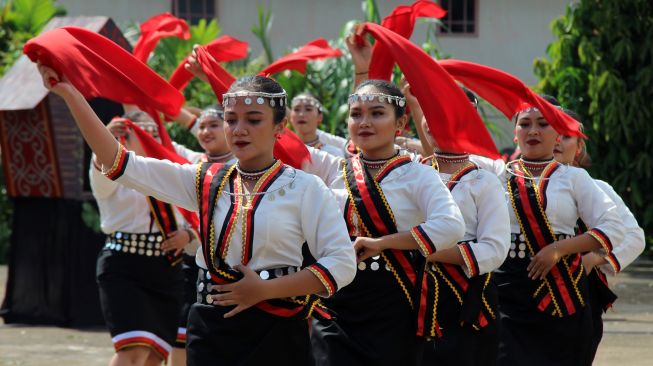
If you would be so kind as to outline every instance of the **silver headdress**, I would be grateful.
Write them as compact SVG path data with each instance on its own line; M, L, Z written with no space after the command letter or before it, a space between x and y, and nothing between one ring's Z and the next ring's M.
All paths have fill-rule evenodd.
M221 110L215 107L209 107L204 109L201 113L198 118L198 121L201 121L205 119L216 119L223 120L224 118L224 112Z
M307 104L311 105L315 107L320 111L322 112L324 108L323 107L319 100L311 96L305 95L301 95L294 97L291 102L291 107L293 107L299 104Z
M287 105L287 95L285 91L278 93L252 92L253 91L237 91L223 94L223 108L230 106L235 106L237 99L241 98L246 106L255 103L261 106L267 102L271 107Z
M384 93L367 93L363 94L351 94L348 99L348 105L358 101L362 101L361 102L377 100L381 103L395 104L400 107L404 107L406 103L405 97L401 97L389 95Z

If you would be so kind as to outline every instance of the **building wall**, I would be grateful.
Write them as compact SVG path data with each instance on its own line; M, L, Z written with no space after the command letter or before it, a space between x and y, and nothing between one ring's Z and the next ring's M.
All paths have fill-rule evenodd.
M564 13L566 4L573 0L478 0L478 31L476 36L444 36L439 38L442 49L453 57L482 63L508 71L530 84L534 84L536 79L532 72L532 64L534 59L545 55L546 48L552 37L549 26L553 19ZM347 21L354 19L362 20L361 0L217 0L218 20L223 32L248 41L256 56L262 51L259 43L251 32L251 28L258 22L257 4L271 5L274 18L270 33L275 56L279 57L290 48L301 45L317 37L336 38ZM104 15L112 17L120 25L130 21L142 21L155 14L171 10L172 0L58 0L68 11L68 15ZM378 0L381 16L387 15L396 5L409 3L413 0ZM413 40L419 42L423 41L426 28L426 24L418 24L415 30Z

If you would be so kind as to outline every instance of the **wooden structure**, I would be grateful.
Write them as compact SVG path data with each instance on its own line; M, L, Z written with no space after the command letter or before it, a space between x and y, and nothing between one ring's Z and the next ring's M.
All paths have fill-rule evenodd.
M104 241L104 235L93 231L86 226L82 219L83 208L94 203L88 182L88 171L91 154L63 100L45 89L35 64L23 54L0 81L0 146L2 150L2 162L8 193L14 203L14 213L9 258L9 273L6 295L0 313L6 323L14 322L62 325L66 326L102 324L95 280L95 259ZM131 46L112 20L106 17L83 17L55 17L45 26L43 32L63 26L77 26L86 28L105 36L131 52ZM113 117L122 113L122 106L102 98L89 101L105 124Z

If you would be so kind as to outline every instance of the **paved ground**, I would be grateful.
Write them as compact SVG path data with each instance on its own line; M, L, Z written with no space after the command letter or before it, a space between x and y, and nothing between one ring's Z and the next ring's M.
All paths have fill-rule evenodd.
M624 271L612 284L613 289L620 297L615 306L605 317L605 328L604 337L594 365L602 366L622 364L632 366L651 365L653 358L653 261L641 260ZM47 327L5 325L0 321L0 366L31 366L52 365L83 366L106 365L113 353L109 335L103 330L82 330ZM4 298L7 270L6 266L0 266L0 299Z

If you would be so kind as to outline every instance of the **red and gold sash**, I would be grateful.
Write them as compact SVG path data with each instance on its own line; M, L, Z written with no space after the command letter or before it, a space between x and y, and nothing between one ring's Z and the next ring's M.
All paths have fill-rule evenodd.
M355 224L351 221L354 216L358 219L358 224L363 234L369 237L380 237L398 232L394 215L379 184L390 172L401 166L411 163L410 156L398 156L390 160L382 167L374 178L365 170L357 154L343 163L343 175L349 195L345 208L346 220L351 233L360 231L353 228ZM431 277L425 274L423 262L416 262L410 255L410 251L390 249L382 251L381 255L413 310L417 325L416 335L429 338L435 336L440 328L435 322L435 316L433 305L436 294Z
M527 247L531 255L535 255L539 250L557 240L545 212L546 206L546 190L549 178L560 166L558 162L554 161L543 170L539 185L535 184L534 180L528 171L518 162L513 164L514 175L507 181L507 187L516 218L525 237ZM580 308L585 306L585 299L579 288L579 283L585 276L580 254L576 253L562 258L550 271L537 288L533 296L536 300L538 309L551 315L561 317L572 315Z
M200 215L200 233L204 258L213 282L220 284L236 282L244 276L229 266L224 259L226 255L231 237L242 205L247 204L243 201L244 196L235 195L231 196L231 203L217 241L216 242L214 217L217 204L226 186L229 185L231 191L235 193L240 192L240 184L235 169L235 164L211 163L199 163L196 178L196 190ZM316 316L328 319L332 317L315 294L302 297L267 300L254 305L260 309L274 315L287 318L308 318L312 316ZM253 233L255 212L262 200L263 195L255 195L252 199L244 213L244 221L242 233L243 244L243 264L247 264L251 258L254 238ZM285 166L278 161L257 183L255 189L258 193L265 191L283 173Z

